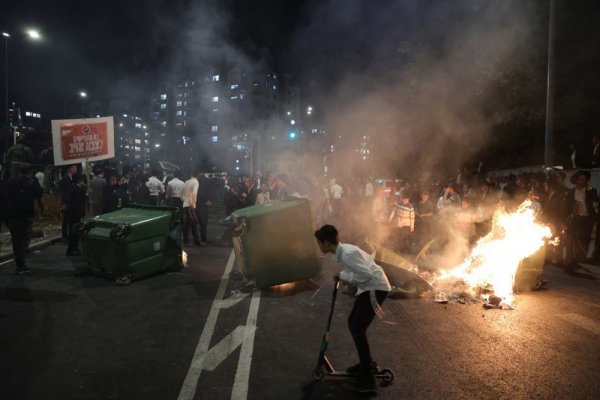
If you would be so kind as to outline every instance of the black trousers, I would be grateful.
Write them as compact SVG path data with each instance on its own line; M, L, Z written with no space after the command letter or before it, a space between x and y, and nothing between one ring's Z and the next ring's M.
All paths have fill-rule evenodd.
M31 239L33 224L33 218L9 218L8 224L11 235L12 246L17 269L22 269L26 268L25 261L28 247Z
M184 217L183 234L183 242L187 242L189 237L189 233L190 229L191 229L194 240L196 244L200 243L197 226L197 222L193 211L188 207L184 207L183 210Z
M198 205L196 209L197 216L198 222L200 229L200 236L202 242L208 242L207 235L208 212L209 208L205 205Z
M371 303L369 291L360 294L356 299L352 310L348 318L348 326L353 338L359 356L360 364L366 367L371 366L372 359L366 331L372 322L375 316L375 312ZM378 304L381 306L387 297L388 291L375 291Z

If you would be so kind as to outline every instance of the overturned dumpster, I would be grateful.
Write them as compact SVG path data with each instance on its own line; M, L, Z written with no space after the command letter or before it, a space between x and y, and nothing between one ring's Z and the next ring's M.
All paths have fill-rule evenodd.
M120 210L97 216L85 222L80 229L80 247L82 255L92 272L98 275L115 280L120 284L126 284L136 280L170 270L180 270L182 263L181 230L179 211L174 207L158 207L135 205L130 205Z
M233 233L233 241L236 258L236 266L246 280L251 281L258 287L265 287L312 278L316 276L319 270L319 264L316 243L313 236L314 230L312 204L308 198L290 198L282 201L239 209L232 214Z

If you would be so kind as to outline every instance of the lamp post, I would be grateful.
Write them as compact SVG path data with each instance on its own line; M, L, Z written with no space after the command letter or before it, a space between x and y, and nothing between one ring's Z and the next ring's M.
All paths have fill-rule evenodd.
M8 80L8 42L11 37L10 33L3 31L2 36L4 40L4 88L3 105L2 109L3 113L2 130L1 134L2 134L4 146L3 150L2 159L3 163L6 162L6 153L9 147L16 143L16 135L11 135L10 132L9 111L8 88L9 81ZM42 39L42 37L38 31L34 29L28 29L25 31L25 35L29 40L38 41Z
M2 163L4 164L6 160L5 159L6 152L8 149L9 138L8 140L9 133L8 110L8 39L10 38L10 34L6 32L2 32L2 35L5 41L4 58L4 91L2 113L2 127L1 125L2 133L2 141L4 148L2 158L3 156Z

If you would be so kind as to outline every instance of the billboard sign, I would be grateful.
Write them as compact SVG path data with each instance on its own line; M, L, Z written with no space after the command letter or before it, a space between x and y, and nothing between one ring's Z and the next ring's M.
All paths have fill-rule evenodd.
M104 118L82 119L52 120L52 128L54 159L54 165L60 165L74 164L85 162L98 161L114 157L114 126L113 117L102 117Z

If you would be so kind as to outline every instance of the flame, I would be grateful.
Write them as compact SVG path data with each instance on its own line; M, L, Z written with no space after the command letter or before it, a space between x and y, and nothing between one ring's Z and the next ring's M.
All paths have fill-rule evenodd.
M535 222L536 212L530 201L526 200L512 213L508 213L499 208L494 215L492 231L477 242L471 253L462 264L441 273L437 281L453 279L464 281L473 291L477 292L484 288L493 288L494 295L501 298L501 302L510 306L514 300L513 287L516 272L522 260L532 255L544 245L547 239L552 236L550 228Z

